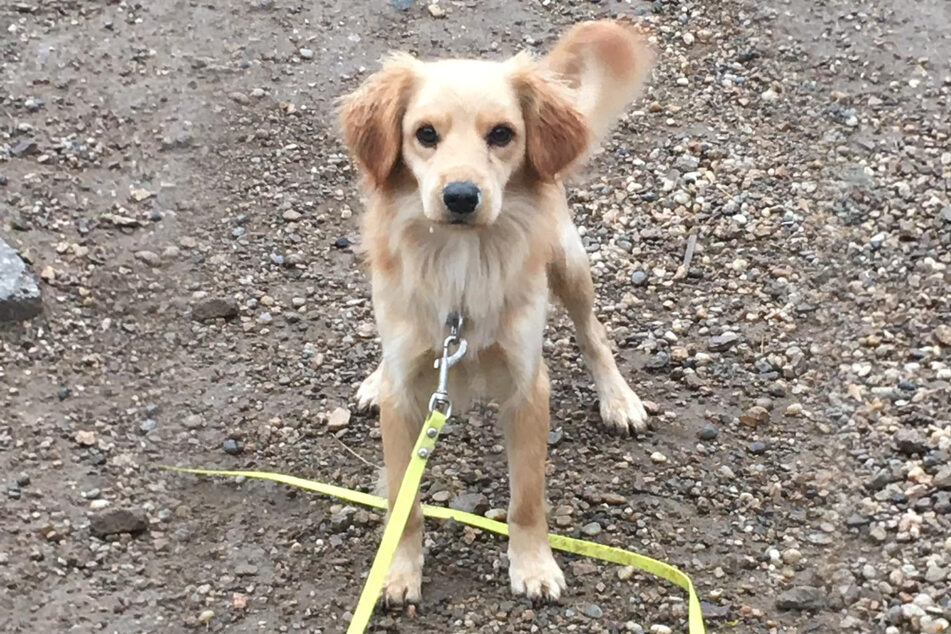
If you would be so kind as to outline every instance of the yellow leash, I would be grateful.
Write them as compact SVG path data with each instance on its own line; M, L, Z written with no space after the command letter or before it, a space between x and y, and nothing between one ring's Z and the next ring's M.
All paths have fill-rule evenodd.
M458 315L450 315L451 334L444 342L442 357L436 363L439 373L439 382L430 402L430 412L419 434L394 503L385 526L381 541L348 629L348 634L362 634L366 629L383 588L387 574L413 505L417 497L422 477L439 435L452 410L447 391L449 368L460 360L466 351L466 341L457 335L462 321ZM673 566L637 553L588 541L550 534L549 539L552 548L617 564L630 566L672 582L688 593L688 634L706 634L700 602L690 577ZM273 472L234 470L217 470L174 467L162 467L176 472L216 476L236 476L273 481L317 492L351 502L385 510L389 504L381 497L319 482ZM423 505L424 516L447 520L451 519L487 531L508 535L508 525L485 517L444 507ZM457 346L454 354L449 352L451 346Z
M424 423L416 442L397 495L385 526L382 538L349 627L348 634L360 634L365 631L384 585L385 579L412 508L417 496L423 474L429 457L435 445L438 435L446 421L446 415L438 410L433 410Z
M433 410L423 425L386 526L376 555L348 629L348 634L361 634L365 631L382 590L385 578L417 494L424 470L447 417L441 411ZM597 543L549 533L551 548L621 565L629 566L662 578L682 588L688 595L688 634L706 634L700 602L690 577L676 567L637 553ZM213 476L243 477L272 481L324 494L354 503L385 510L388 506L386 498L320 482L274 472L162 467L177 472ZM508 536L508 525L485 517L449 508L423 504L424 516L444 520L450 519L484 530Z

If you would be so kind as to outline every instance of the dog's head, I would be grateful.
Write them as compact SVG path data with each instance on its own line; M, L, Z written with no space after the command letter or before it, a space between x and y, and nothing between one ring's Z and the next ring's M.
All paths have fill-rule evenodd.
M504 193L513 177L551 182L586 151L590 135L585 119L572 104L568 90L529 56L522 54L502 62L463 60L423 62L403 54L393 56L355 92L343 99L341 119L347 145L373 188L384 190L412 178L421 198L423 214L432 222L465 225L485 225L493 223L502 211Z

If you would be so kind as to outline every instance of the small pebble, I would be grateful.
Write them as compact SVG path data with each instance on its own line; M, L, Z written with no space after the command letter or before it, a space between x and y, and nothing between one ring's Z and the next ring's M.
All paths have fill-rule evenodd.
M597 536L602 532L602 528L600 524L596 522L591 522L582 527L582 531L585 535L590 536Z
M697 432L697 436L700 440L707 441L715 440L719 434L719 430L717 426L709 423L702 426L700 430Z
M225 452L230 455L237 455L243 452L243 443L236 439L232 438L228 438L223 442L222 447Z

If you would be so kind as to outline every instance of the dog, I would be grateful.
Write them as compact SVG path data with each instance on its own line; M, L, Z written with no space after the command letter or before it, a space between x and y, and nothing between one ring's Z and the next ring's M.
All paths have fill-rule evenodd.
M564 180L596 146L599 139L636 96L654 59L644 31L625 21L603 20L582 23L569 30L543 60L521 53L503 61L457 59L422 61L407 54L393 54L354 92L341 99L339 115L346 144L364 179L369 201L363 219L362 246L371 277L373 306L383 351L381 363L357 390L360 405L379 404L389 504L393 503L436 382L432 360L441 353L447 316L456 310L465 318L462 334L468 341L468 355L450 371L449 393L458 412L465 409L474 397L496 399L505 433L510 479L508 560L512 592L534 599L557 600L567 586L548 543L544 479L549 425L549 376L541 354L550 291L564 304L575 328L583 359L595 382L603 423L621 431L644 429L647 417L643 405L618 371L604 328L593 313L594 291L586 252L568 208ZM420 601L423 558L421 509L417 501L388 573L383 598L389 604Z

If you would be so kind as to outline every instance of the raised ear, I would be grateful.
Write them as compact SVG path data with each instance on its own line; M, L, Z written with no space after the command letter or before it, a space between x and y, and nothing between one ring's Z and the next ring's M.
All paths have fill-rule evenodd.
M407 54L394 54L386 59L382 69L368 78L357 90L342 99L339 114L346 144L360 167L368 176L373 186L379 188L385 186L399 160L402 140L402 119L416 75L418 60Z
M543 181L553 180L583 156L591 141L591 134L585 119L573 104L570 89L524 53L511 60L515 68L513 78L520 97L526 128L526 151L529 164Z

